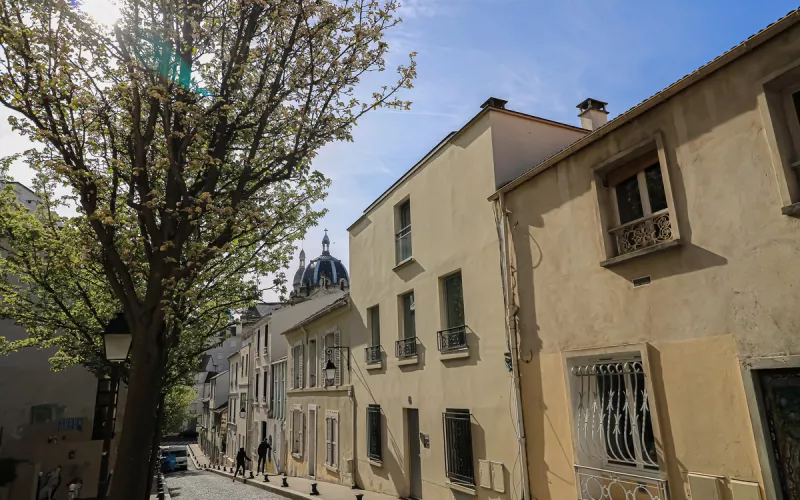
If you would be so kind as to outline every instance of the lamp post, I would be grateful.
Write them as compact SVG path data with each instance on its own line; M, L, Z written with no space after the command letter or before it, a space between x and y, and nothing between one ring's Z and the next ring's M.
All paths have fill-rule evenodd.
M109 471L109 463L112 434L112 427L115 415L119 380L118 371L119 365L127 359L132 340L132 335L123 313L117 313L106 326L103 332L103 341L105 358L111 362L111 375L109 400L103 429L104 433L103 440L103 451L101 457L100 472L97 499L101 500L105 498L110 478Z
M324 374L327 386L333 385L337 368L333 361L333 352L345 350L347 354L345 358L348 371L350 370L349 355L349 347L332 346L334 347L327 347L325 351L328 360L324 368Z

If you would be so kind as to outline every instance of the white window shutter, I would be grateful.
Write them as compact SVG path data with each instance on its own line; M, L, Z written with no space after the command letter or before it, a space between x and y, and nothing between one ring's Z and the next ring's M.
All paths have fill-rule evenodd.
M296 357L297 353L296 348L292 348L292 359L290 363L288 363L289 365L289 377L291 381L291 385L292 389L294 389L298 388L295 380L294 373L294 365L295 361L294 358Z
M338 414L332 422L332 465L338 469L338 460L339 448L338 444L339 430L338 423Z
M325 423L326 451L325 462L327 465L331 465L331 431L331 418L326 415Z
M299 365L298 369L300 370L299 377L299 387L302 388L304 387L304 376L305 372L304 367L304 345L298 346L299 356Z
M294 431L294 410L292 409L290 410L289 427L289 434L288 432L290 443L290 452L294 452L294 438L295 440Z
M299 452L302 457L304 455L305 437L306 428L305 427L305 412L304 414L301 409L300 412L300 448Z
M336 367L334 384L337 386L341 386L341 368L343 362L340 349L335 349L334 352L339 355L336 357L338 358L335 362ZM340 347L340 333L338 329L334 333L334 347Z

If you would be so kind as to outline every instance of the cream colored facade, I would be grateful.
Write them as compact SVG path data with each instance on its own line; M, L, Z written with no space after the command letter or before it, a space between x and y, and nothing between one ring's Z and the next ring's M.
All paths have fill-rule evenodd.
M361 488L386 494L435 500L474 496L478 498L521 498L524 490L514 386L506 361L508 354L499 252L493 207L485 201L495 189L523 172L531 158L542 160L585 135L584 130L504 109L505 101L492 98L466 126L448 136L365 211L364 215L350 227L351 305L336 321L326 319L314 331L338 326L344 343L350 350L352 393L341 394L338 402L326 403L339 408L343 454L352 439L355 483ZM463 332L466 346L440 352L437 333L447 327L443 280L460 272L463 292L463 324L454 330ZM380 431L380 459L369 458L368 413L377 419ZM407 242L407 216L400 213L405 202L410 202L410 251L400 256L396 241L398 233ZM403 343L398 357L395 342L409 335L410 293L412 291L415 339ZM345 412L352 403L355 413L355 436L347 436ZM365 349L371 345L380 362L367 364ZM379 344L373 345L372 326L376 320L380 331ZM445 449L451 449L449 473Z
M800 184L790 165L800 162L800 13L796 11L743 44L613 121L499 191L493 202L508 216L501 227L508 236L509 282L515 286L512 307L519 330L520 365L531 496L540 500L576 498L623 498L626 492L641 498L645 490L656 497L678 499L775 500L794 497L782 492L777 462L797 463L791 437L778 436L785 449L774 449L767 423L778 416L770 406L800 400L800 372L788 370L800 368L800 220L795 218ZM667 208L621 226L620 185L655 160L663 180ZM769 404L769 385L774 377L785 377L779 397ZM363 277L354 266L354 295L362 296ZM428 243L440 245L459 237L446 232ZM612 457L630 444L632 461ZM630 423L633 413L635 425L618 430L611 417ZM800 421L782 422L797 436ZM628 381L608 391L609 379ZM616 364L626 376L609 374ZM631 404L625 407L612 399L623 397ZM667 225L652 222L658 217L668 217ZM653 451L653 464L648 465L647 450ZM625 437L635 427L639 437ZM796 467L788 480L799 479ZM362 247L355 237L354 254Z

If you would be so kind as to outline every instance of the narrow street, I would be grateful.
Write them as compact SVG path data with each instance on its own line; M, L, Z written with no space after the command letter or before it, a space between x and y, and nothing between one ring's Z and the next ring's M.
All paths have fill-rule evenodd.
M284 497L238 482L234 482L219 475L209 472L198 471L189 461L189 470L167 474L165 478L170 495L177 500L221 500L227 498L234 498L238 500L286 500Z

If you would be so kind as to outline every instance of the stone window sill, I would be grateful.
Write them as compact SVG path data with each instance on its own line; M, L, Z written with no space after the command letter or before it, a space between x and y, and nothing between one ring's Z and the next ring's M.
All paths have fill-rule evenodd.
M782 214L787 216L796 217L800 218L800 202L798 202L781 208Z
M406 366L418 364L419 360L420 359L416 356L413 357L405 358L398 359L398 366Z
M399 262L394 266L392 270L396 271L415 261L415 260L413 256L405 259Z
M600 266L606 268L611 267L636 258L671 248L679 246L681 243L680 239L666 241L646 248L611 258L600 262Z
M475 488L451 482L447 479L446 484L450 489L473 496L477 496Z
M440 360L444 361L457 359L461 359L468 358L470 354L468 348L463 349L459 350L440 353Z
M302 460L302 455L298 453L291 453L292 457L298 460Z
M328 464L325 464L325 468L329 471L331 472L338 473L338 467L333 466Z
M374 459L368 458L368 462L371 466L375 467L382 468L383 466L382 462Z
M367 364L366 367L367 370L377 370L383 368L383 363L382 361L380 362Z

